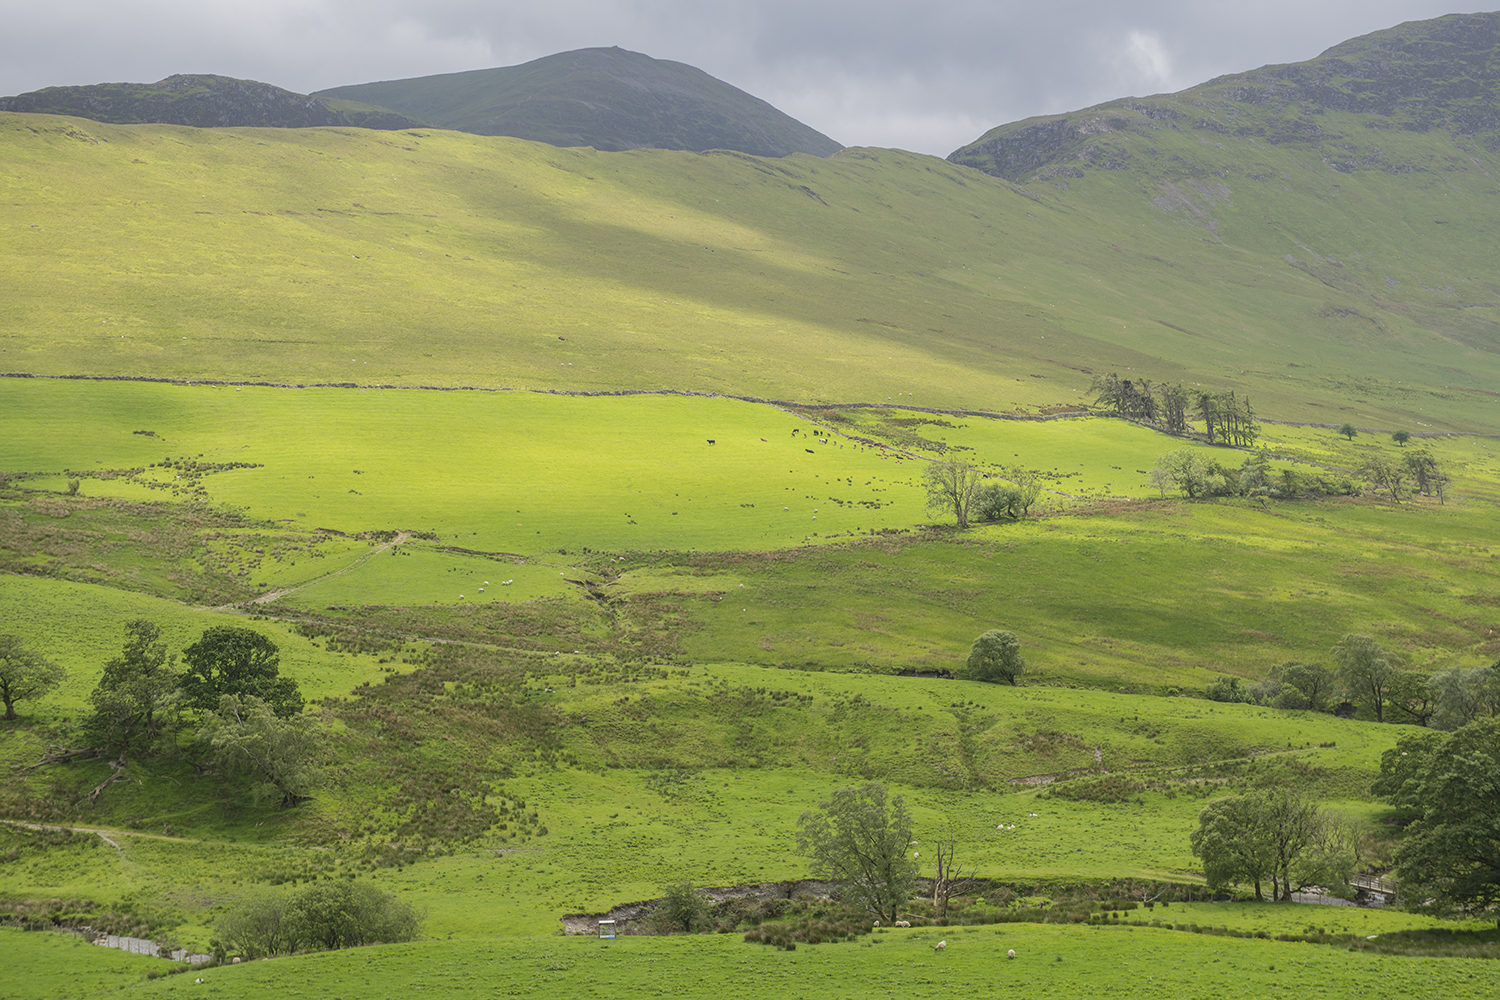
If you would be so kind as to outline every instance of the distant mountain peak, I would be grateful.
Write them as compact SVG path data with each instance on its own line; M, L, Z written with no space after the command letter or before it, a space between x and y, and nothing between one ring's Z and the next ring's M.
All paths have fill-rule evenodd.
M288 91L274 85L213 74L175 74L152 84L108 83L86 86L52 87L0 100L0 111L67 115L116 124L160 123L198 127L295 127L350 126L381 129L410 128L424 123L384 109L349 104L334 108L328 101Z
M654 148L702 151L717 148L775 157L801 152L825 157L843 148L838 143L753 96L694 67L614 46L570 50L514 66L334 88L313 96L361 100L422 118L433 126L486 135L506 135L562 146L590 146L603 150Z
M1361 115L1363 129L1373 132L1388 129L1416 132L1438 129L1479 138L1490 150L1500 148L1500 12L1451 15L1406 23L1344 41L1306 62L1267 66L1218 78L1174 94L1121 99L1074 112L1001 125L947 158L1017 182L1051 171L1077 171L1093 166L1123 166L1113 150L1101 155L1102 137L1117 131L1145 133L1165 127L1256 138L1274 143L1320 141L1327 132L1320 117L1331 111Z

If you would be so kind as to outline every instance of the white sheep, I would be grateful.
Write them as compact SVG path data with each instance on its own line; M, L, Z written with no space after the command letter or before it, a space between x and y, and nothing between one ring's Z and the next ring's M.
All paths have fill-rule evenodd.
M1012 960L1016 957L1016 953L1014 949L1009 949L1007 953L1007 957Z
M881 921L877 918L873 923L873 927L881 927Z
M904 920L895 920L895 926L899 928L904 927L908 928L911 927L911 922Z
M946 948L946 940L940 940L935 946L934 951L940 951Z

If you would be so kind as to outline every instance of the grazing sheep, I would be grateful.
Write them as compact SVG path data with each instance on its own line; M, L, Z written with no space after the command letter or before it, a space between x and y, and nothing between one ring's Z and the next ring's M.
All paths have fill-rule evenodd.
M946 940L940 940L934 947L934 951L940 951L946 948Z
M235 956L232 960L231 964L241 964L241 959L239 956Z
M873 922L873 927L880 927L881 925L881 921L877 919Z
M1009 949L1007 953L1007 957L1012 960L1016 957L1016 953L1014 949Z
M899 928L904 927L908 928L911 927L911 922L904 920L899 920L899 919L895 921L895 926Z

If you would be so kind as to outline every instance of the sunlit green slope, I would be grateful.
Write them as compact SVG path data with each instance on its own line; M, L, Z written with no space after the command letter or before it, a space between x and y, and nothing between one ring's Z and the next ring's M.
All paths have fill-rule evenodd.
M1241 145L1266 180L1152 180L1133 171L1093 172L1066 190L1057 178L1022 187L932 158L885 150L850 150L827 160L661 152L601 153L435 131L213 130L107 125L49 116L0 115L0 370L281 381L503 386L590 390L665 388L804 400L869 400L1006 410L1077 404L1095 372L1112 371L1250 393L1262 415L1360 425L1494 429L1494 387L1500 380L1486 308L1447 308L1500 300L1488 261L1492 182L1483 159L1440 174L1337 173L1308 151ZM1442 137L1403 136L1402 156L1447 159Z

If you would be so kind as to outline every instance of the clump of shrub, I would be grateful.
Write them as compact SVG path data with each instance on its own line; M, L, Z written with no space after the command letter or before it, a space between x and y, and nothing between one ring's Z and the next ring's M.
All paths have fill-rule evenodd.
M747 942L763 944L793 951L798 943L814 945L852 941L873 931L873 919L866 914L834 903L823 902L809 906L790 920L764 923L746 932L743 939Z
M1207 700L1224 703L1251 703L1254 699L1252 694L1248 687L1242 684L1239 678L1230 676L1221 676L1209 685L1206 691Z
M647 919L647 927L653 934L700 933L713 930L715 923L710 914L712 902L708 896L694 888L690 882L682 882L666 887L663 898L656 905Z
M321 880L287 895L266 888L250 893L233 909L220 918L212 946L216 954L238 954L250 959L307 951L333 950L379 943L395 943L413 940L420 931L422 918L412 906L367 883L339 879Z

